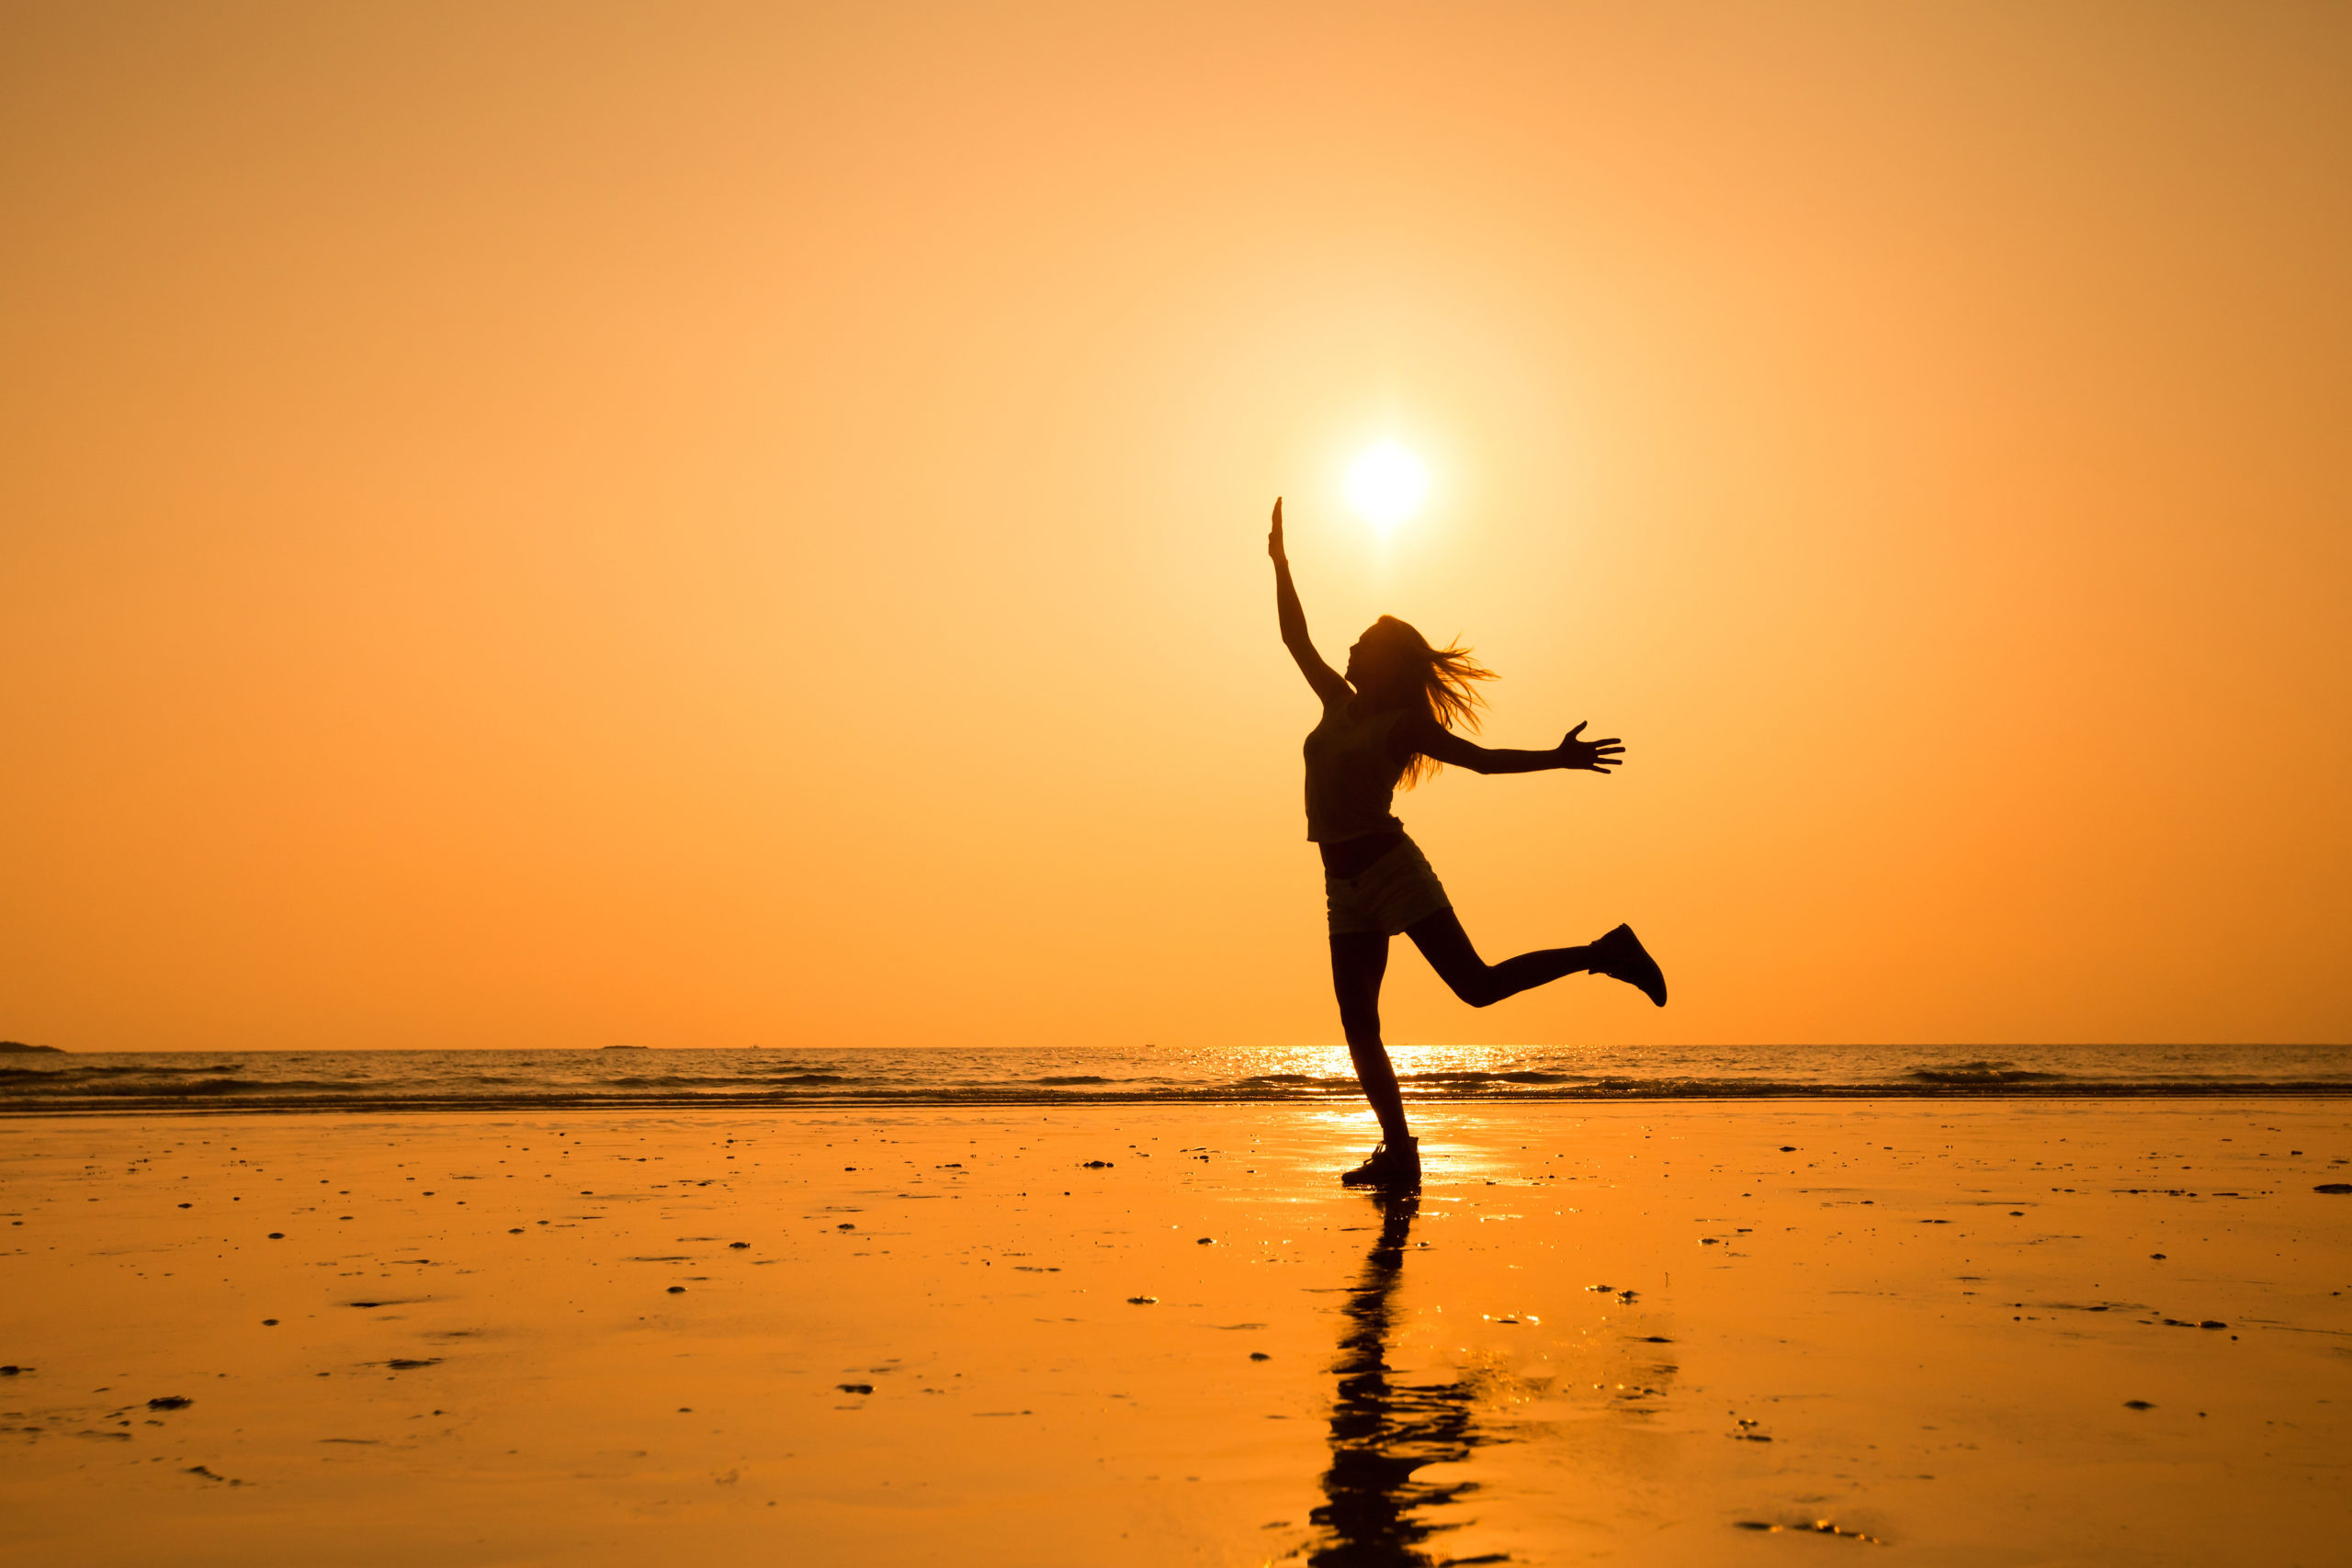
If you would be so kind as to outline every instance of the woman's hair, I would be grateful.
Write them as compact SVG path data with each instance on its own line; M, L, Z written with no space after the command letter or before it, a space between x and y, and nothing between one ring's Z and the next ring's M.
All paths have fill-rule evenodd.
M1496 674L1471 657L1471 649L1456 643L1441 649L1432 647L1414 626L1392 616L1383 615L1363 635L1401 665L1401 678L1415 687L1429 716L1442 728L1476 733L1481 726L1477 711L1486 702L1473 683L1496 679ZM1399 773L1398 785L1408 790L1441 771L1441 762L1417 752Z

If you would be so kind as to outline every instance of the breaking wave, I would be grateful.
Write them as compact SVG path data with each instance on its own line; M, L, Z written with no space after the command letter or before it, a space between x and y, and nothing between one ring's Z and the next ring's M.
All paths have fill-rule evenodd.
M0 1066L0 1114L346 1111L480 1111L594 1106L623 1108L752 1107L785 1111L865 1107L1238 1101L1361 1107L1361 1092L1341 1046L1245 1048L1129 1047L1054 1051L1023 1048L330 1051L41 1055ZM1423 1102L1685 1100L1702 1099L2057 1098L2352 1094L2352 1046L2012 1046L1925 1052L1915 1046L1404 1046L1393 1050L1404 1094Z

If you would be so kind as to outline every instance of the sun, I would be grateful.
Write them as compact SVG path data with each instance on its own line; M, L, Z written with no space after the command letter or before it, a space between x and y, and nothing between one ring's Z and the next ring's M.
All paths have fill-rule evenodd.
M1394 441L1383 441L1357 456L1347 468L1344 494L1356 512L1384 532L1389 531L1419 511L1430 489L1428 469L1418 457Z

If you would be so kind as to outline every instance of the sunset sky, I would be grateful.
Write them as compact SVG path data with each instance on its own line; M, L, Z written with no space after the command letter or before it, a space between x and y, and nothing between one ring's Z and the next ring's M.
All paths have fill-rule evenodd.
M1630 746L1621 775L1442 776L1399 802L1488 958L1635 925L1675 987L1663 1012L1626 987L1576 979L1474 1013L1400 950L1387 1007L1392 1043L2346 1041L2352 1025L2352 9L2313 5L100 5L0 9L0 1035L86 1050L349 1047L1282 1044L1338 1040L1297 749L1317 711L1276 637L1263 528L1280 493L1310 626L1332 660L1381 612L1469 642L1496 671L1489 742L1547 747L1578 719ZM1349 457L1387 439L1429 463L1430 504L1384 539L1343 502Z

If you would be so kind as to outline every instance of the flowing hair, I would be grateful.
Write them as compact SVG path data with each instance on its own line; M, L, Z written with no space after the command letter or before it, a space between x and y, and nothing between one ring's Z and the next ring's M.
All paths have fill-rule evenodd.
M1433 648L1414 626L1392 616L1382 615L1364 635L1398 659L1424 712L1442 728L1477 733L1481 728L1478 710L1486 701L1474 683L1496 679L1496 673L1471 657L1472 649L1456 642L1443 649ZM1408 790L1442 770L1440 761L1418 751L1399 772L1397 786Z

